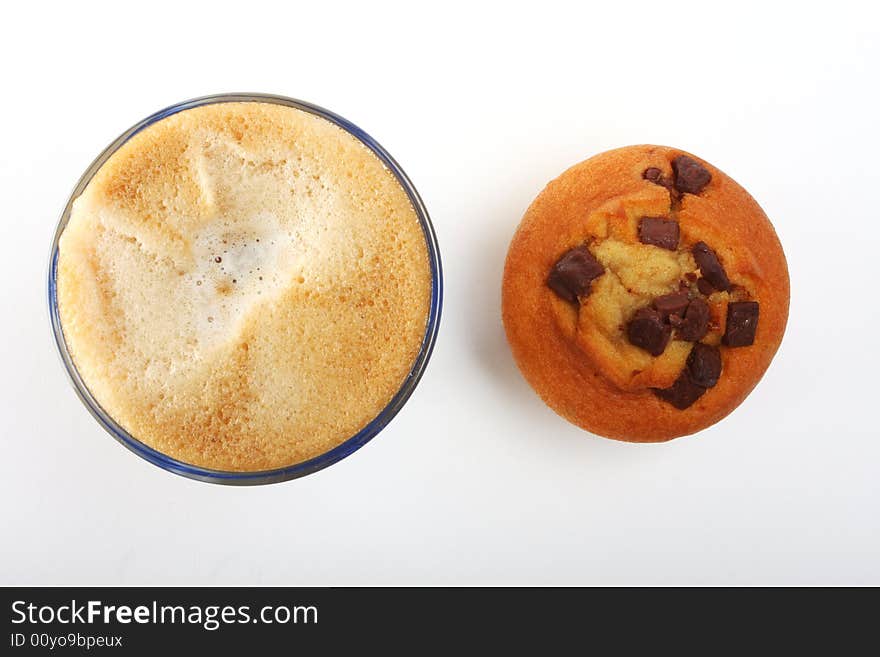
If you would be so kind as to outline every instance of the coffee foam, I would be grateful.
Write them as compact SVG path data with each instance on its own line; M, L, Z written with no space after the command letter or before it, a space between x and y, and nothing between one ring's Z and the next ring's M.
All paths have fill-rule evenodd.
M291 232L282 230L276 217L270 214L256 215L244 225L238 225L233 228L215 223L198 233L193 242L194 270L185 274L183 284L186 288L186 296L193 300L191 307L196 333L211 342L236 333L241 320L250 314L255 305L272 297L277 297L290 283L302 258L302 246Z
M374 154L352 136L320 118L289 108L261 103L233 103L190 109L156 123L131 139L104 164L75 204L60 243L58 284L60 313L66 341L86 385L109 414L135 437L179 459L217 469L252 470L283 466L320 454L357 432L388 403L409 371L424 335L431 283L426 247L417 216L404 190Z

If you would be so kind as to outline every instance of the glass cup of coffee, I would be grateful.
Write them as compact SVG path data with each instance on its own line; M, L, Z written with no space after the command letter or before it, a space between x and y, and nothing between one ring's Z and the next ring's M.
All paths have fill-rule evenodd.
M442 270L436 237L425 206L404 171L375 140L346 119L309 103L274 95L226 94L199 98L171 106L134 125L106 148L83 174L66 204L52 242L48 278L48 302L55 341L78 396L98 422L119 442L150 462L179 475L208 482L240 485L274 483L310 474L351 454L382 430L407 401L424 372L436 340L442 304Z

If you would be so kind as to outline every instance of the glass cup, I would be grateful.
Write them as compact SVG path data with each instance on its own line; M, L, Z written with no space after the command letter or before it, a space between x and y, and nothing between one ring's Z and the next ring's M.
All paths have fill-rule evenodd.
M65 369L73 384L76 394L102 427L121 444L148 461L170 472L196 480L227 485L251 485L275 483L301 477L324 468L350 455L378 434L402 408L416 387L430 358L437 337L442 304L442 268L437 240L427 211L415 188L403 170L385 149L366 133L351 122L321 107L302 101L277 95L248 93L233 93L200 97L173 105L155 113L132 126L111 143L92 163L78 181L65 206L52 240L48 272L47 290L50 319L55 341ZM426 241L432 280L430 305L426 327L419 351L407 376L398 391L378 415L358 432L333 449L306 461L271 470L244 472L214 470L186 463L155 450L128 433L99 405L83 381L69 353L60 321L56 285L59 238L68 222L73 201L82 193L98 169L130 138L145 128L175 113L199 106L226 102L264 102L289 106L321 117L335 124L355 137L370 149L394 175L407 194L416 212Z

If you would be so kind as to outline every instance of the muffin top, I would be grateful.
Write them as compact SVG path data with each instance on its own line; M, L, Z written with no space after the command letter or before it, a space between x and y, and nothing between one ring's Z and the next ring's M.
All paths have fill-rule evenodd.
M730 178L707 163L677 149L655 146L633 146L604 153L573 167L549 184L529 208L512 242L506 263L503 290L503 317L514 355L526 378L553 409L582 427L608 437L639 441L657 441L691 433L712 424L736 407L760 379L781 341L788 313L789 280L784 255L770 222L752 198Z
M65 340L82 380L105 411L133 437L181 461L218 470L264 470L300 462L332 449L364 427L394 396L412 367L424 336L430 300L431 274L423 231L407 193L378 157L358 139L325 119L294 108L262 102L212 104L186 110L154 123L128 140L100 168L74 205L59 244L57 283L59 312Z

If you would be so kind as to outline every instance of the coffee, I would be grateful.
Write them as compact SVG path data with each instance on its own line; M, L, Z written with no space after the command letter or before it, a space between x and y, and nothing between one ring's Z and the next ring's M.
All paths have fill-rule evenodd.
M257 471L292 465L325 453L358 432L388 404L411 370L425 334L432 284L427 245L417 213L399 180L365 144L326 119L292 107L263 102L228 102L198 106L159 120L128 140L99 169L75 203L59 243L57 278L58 308L65 341L78 372L97 402L128 434L159 451L189 464L225 471Z

